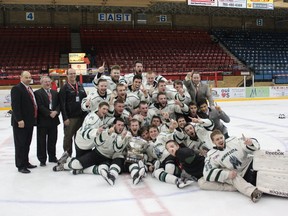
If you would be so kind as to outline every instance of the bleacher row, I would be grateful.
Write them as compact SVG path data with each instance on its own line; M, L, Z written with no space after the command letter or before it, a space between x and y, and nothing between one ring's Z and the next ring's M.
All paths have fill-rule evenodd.
M210 34L206 31L196 30L170 30L166 29L160 30L130 29L98 29L95 27L80 27L80 33L81 43L83 52L87 51L93 45L97 51L97 66L102 65L103 61L109 66L116 64L120 65L122 69L122 73L127 73L132 71L135 60L143 61L146 72L152 70L160 73L164 75L182 75L192 70L205 71L218 71L229 72L233 74L239 74L240 71L247 70L245 65L255 72L255 80L270 80L275 79L280 82L288 82L288 64L288 38L287 34L276 33L216 30L211 33L219 40L212 39ZM0 27L0 45L1 49L0 54L1 61L0 65L1 73L1 79L19 79L19 75L22 70L30 70L35 81L39 80L40 73L50 68L58 68L60 65L60 54L68 54L71 50L71 40L69 27ZM232 56L221 47L219 41L236 57ZM242 61L242 65L238 60Z
M33 79L38 83L41 71L47 71L48 67L57 68L60 66L60 53L69 53L71 49L70 29L66 27L0 27L0 45L1 49L0 54L1 61L0 66L2 74L1 78L10 79L19 79L19 74L24 70L29 70L32 74Z
M270 81L274 78L275 84L288 83L288 37L287 33L268 32L242 31L220 30L216 30L212 32L229 50L232 53L241 61L253 70L255 74L255 80L264 80Z
M81 28L80 32L83 49L89 49L90 44L96 44L97 52L99 56L98 61L98 65L105 61L110 65L116 64L120 65L124 73L131 72L131 66L135 60L143 61L146 71L152 70L163 74L168 73L185 73L194 69L199 69L205 71L230 70L237 62L222 49L218 44L213 42L207 31L191 30L155 30L133 29L120 29L116 30L108 29Z

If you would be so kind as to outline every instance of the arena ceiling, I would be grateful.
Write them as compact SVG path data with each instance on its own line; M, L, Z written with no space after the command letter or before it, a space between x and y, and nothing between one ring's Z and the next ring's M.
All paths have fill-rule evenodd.
M21 4L24 5L52 5L56 6L60 5L89 6L103 6L124 7L149 7L157 3L184 3L187 1L185 0L80 0L76 1L70 0L0 0L0 4L5 5ZM288 8L288 3L283 2L283 0L274 0L274 6L277 8Z

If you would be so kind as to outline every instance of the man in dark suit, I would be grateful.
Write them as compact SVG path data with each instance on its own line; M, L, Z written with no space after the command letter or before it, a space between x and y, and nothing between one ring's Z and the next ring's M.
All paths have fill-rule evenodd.
M11 104L13 113L12 114L12 121L13 131L15 150L15 162L19 172L24 173L30 173L29 169L38 167L29 163L29 156L28 158L33 132L33 128L36 122L37 114L37 106L35 98L32 89L29 85L31 81L31 74L27 71L23 71L21 74L20 81L22 81L11 89Z
M58 98L58 92L51 89L51 79L47 76L43 76L40 81L42 88L34 92L36 99L38 107L37 130L37 157L40 162L40 166L46 166L47 152L49 157L49 162L57 163L56 152L56 146L58 133L58 129L57 127L60 123L59 118L60 108L60 104Z
M213 107L214 105L214 101L212 96L211 91L208 85L201 82L201 80L200 73L198 72L193 71L188 73L187 74L184 81L183 82L187 89L187 90L191 97L191 100L195 102L196 103L203 98L208 100L209 102L210 107Z

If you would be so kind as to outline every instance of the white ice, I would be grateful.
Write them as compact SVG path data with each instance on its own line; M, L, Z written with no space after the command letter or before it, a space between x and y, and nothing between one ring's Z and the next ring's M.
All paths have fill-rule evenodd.
M35 129L30 151L30 162L39 166L30 174L22 174L18 172L14 164L14 150L12 129L10 125L10 118L5 117L6 111L0 111L0 118L0 204L0 216L50 216L67 215L71 216L92 215L102 216L119 215L133 216L184 215L223 215L244 216L257 215L263 216L280 215L287 215L288 207L288 199L264 194L260 201L255 204L247 197L237 192L204 191L199 189L196 183L183 189L179 189L174 185L160 182L148 175L142 182L134 186L128 174L120 175L113 187L107 184L101 176L91 175L74 175L69 172L53 172L52 167L56 164L48 163L46 167L40 167L36 155L36 131ZM262 149L276 150L278 149L288 151L288 137L287 133L288 123L288 100L268 100L264 101L217 102L231 118L231 122L227 125L230 135L244 136L257 138L261 145ZM60 157L62 153L62 142L63 134L62 125L59 125L59 138L57 144L57 156ZM282 120L278 118L279 114L285 114L287 118Z

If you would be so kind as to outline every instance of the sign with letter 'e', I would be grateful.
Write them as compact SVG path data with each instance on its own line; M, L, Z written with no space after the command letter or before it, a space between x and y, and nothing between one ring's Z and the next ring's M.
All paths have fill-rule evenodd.
M131 22L131 14L114 13L99 13L98 16L98 21L102 21L115 22Z

